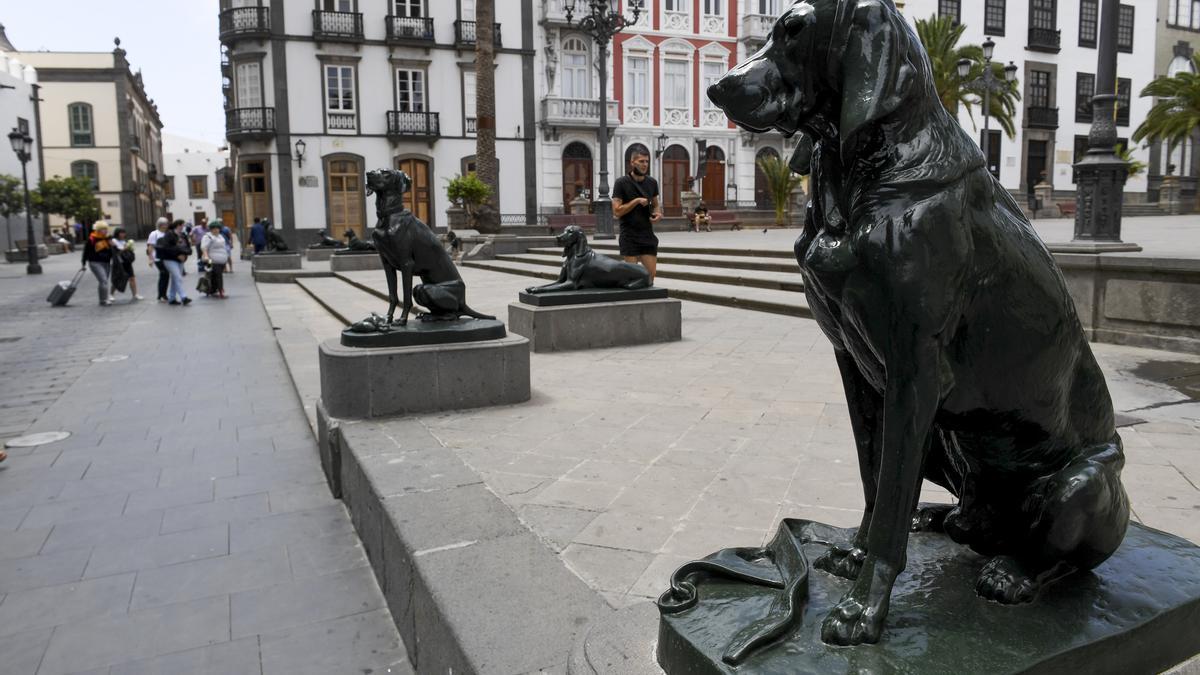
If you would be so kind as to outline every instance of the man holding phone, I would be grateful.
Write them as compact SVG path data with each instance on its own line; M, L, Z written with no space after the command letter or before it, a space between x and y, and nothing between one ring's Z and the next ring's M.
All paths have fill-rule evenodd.
M648 175L650 156L643 151L635 150L630 159L629 173L615 180L612 195L613 213L620 219L619 250L626 262L639 263L647 269L652 284L655 278L658 244L658 239L653 231L653 224L659 221L662 215L659 203L659 187L657 181Z

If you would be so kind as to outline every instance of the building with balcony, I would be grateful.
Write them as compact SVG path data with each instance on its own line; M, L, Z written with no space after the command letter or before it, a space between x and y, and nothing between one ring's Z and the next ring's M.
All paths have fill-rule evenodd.
M0 135L8 134L14 129L28 133L35 140L31 158L24 167L30 189L35 189L43 176L42 141L41 130L37 128L39 88L36 69L16 58L15 49L7 38L3 25L0 25L0 108L6 113L0 121ZM16 247L16 242L27 240L27 221L25 212L6 217L0 214L0 247L7 251ZM6 151L0 150L0 175L12 176L20 180L22 176L22 164L9 147ZM39 239L44 227L41 218L35 215L33 219L35 237Z
M1156 39L1157 43L1154 60L1154 76L1173 76L1182 72L1195 72L1193 56L1200 47L1200 3L1189 0L1156 0L1159 16ZM1174 175L1178 182L1180 206L1188 213L1200 207L1197 203L1198 182L1200 173L1200 131L1189 139L1173 146L1166 143L1157 143L1150 146L1148 172L1149 195L1152 201L1162 201L1160 193L1164 177ZM1135 89L1134 94L1138 94L1141 90Z
M111 224L125 227L133 237L147 236L157 218L165 213L161 120L153 100L149 96L140 72L133 71L118 39L113 52L12 52L7 56L36 67L40 90L38 127L44 136L41 140L45 176L77 176L89 178L95 187L105 219ZM51 227L63 225L61 217L51 216Z
M976 3L963 0L907 0L902 11L910 22L935 16L950 16L966 28L959 44L981 44L989 37L995 42L993 63L1015 63L1022 94L1014 118L1016 136L1008 139L994 119L985 145L979 105L973 107L974 120L964 108L959 110L959 122L986 147L987 164L1005 187L1024 198L1043 179L1053 186L1056 198L1071 200L1075 189L1073 165L1086 151L1092 115L1091 98L1094 94L1099 30L1099 0L985 0ZM1151 79L1154 67L1156 14L1154 8L1143 3L1121 4L1118 28L1118 93L1117 131L1125 143L1149 110L1151 101L1135 97ZM1126 182L1126 202L1144 201L1148 185L1145 173ZM1149 149L1135 146L1132 156L1144 162L1149 159Z
M235 222L236 218L230 205L217 205L224 186L221 174L229 164L229 150L227 146L217 146L210 143L165 134L163 139L166 207L168 219L181 219L194 223L220 218L224 221Z
M364 196L363 174L372 168L403 168L414 180L408 206L420 218L435 228L446 223L445 181L475 168L475 9L473 0L323 0L307 3L260 0L221 0L220 13L223 70L226 90L226 137L230 145L234 222L243 230L256 218L270 218L294 245L306 245L321 228L339 237L348 229L362 236L375 221L373 203ZM533 0L496 3L496 150L499 161L498 208L504 214L536 214L536 100L533 95Z

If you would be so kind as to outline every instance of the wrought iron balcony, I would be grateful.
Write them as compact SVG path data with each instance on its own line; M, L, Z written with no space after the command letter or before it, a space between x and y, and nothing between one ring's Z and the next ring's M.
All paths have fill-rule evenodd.
M231 43L239 39L248 38L265 38L271 36L270 7L253 6L232 8L219 13L219 39L225 43Z
M433 112L413 112L392 110L387 112L387 135L393 140L406 137L421 138L440 138L440 126L439 113Z
M386 40L391 43L403 43L412 42L431 43L435 41L434 25L432 17L401 17L389 15L385 17L386 27Z
M1053 129L1058 129L1058 108L1040 107L1029 106L1026 110L1026 128Z
M749 14L742 17L740 40L753 50L760 48L769 38L777 17L769 15L757 14Z
M581 99L547 96L542 99L542 118L547 125L560 127L597 128L600 122L600 103L598 99ZM620 106L619 101L608 100L607 120L610 127L618 123Z
M476 43L477 29L476 22L472 21L463 21L459 20L454 22L455 28L455 43L460 46L474 46ZM494 48L501 48L501 24L497 23L494 26Z
M313 37L319 40L347 42L362 42L364 38L362 13L353 12L344 12L313 10Z
M477 118L473 117L465 118L465 134L477 134Z
M233 141L271 138L275 132L275 112L273 107L256 107L254 108L233 108L226 111L226 136L228 140Z
M1030 28L1028 32L1027 50L1054 53L1058 53L1061 49L1061 30L1046 28Z

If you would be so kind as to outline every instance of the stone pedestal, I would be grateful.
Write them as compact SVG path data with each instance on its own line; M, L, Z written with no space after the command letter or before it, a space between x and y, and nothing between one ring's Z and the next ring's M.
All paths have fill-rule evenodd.
M535 305L518 302L509 304L509 331L528 337L533 352L545 352L600 348L674 341L681 340L681 301L668 298L657 299L591 302L587 304ZM536 296L538 301L546 301L548 295ZM615 291L602 291L611 294Z
M322 261L329 261L336 251L344 250L328 247L310 247L305 250L305 259L311 262Z
M292 270L297 270L302 269L301 255L297 252L284 252L282 253L265 253L252 256L253 263L252 267L253 271Z
M382 261L377 252L347 252L333 254L329 259L331 271L338 272L372 270L383 270Z
M337 340L326 340L319 348L321 404L329 416L342 419L360 419L520 403L530 399L529 341L521 336L509 335L501 339L449 344L383 348L345 347Z

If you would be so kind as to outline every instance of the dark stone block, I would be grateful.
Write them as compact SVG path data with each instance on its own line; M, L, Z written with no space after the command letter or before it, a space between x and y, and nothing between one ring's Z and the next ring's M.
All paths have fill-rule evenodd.
M387 332L358 333L351 328L343 330L340 343L344 346L370 348L419 346L460 343L504 338L506 334L504 323L496 320L460 318L452 321L423 321L419 319L410 320L405 326L394 326Z
M519 293L519 299L522 303L534 306L554 306L629 301L668 298L667 288L651 287L646 289L630 290L606 288L602 289L590 289L534 294L523 291Z
M713 576L699 582L696 606L660 617L657 660L667 673L712 674L753 673L913 672L928 673L1158 673L1200 651L1200 548L1181 538L1133 523L1121 547L1095 570L1070 576L1046 587L1034 603L1010 606L984 600L975 593L975 580L986 559L936 533L913 533L909 540L907 569L896 579L886 626L878 644L849 647L831 646L821 642L821 622L853 582L811 568L802 620L779 641L754 653L738 668L722 662L723 653L739 630L768 616L781 591ZM811 562L827 548L824 543L808 543L802 547ZM803 521L792 521L794 531Z

